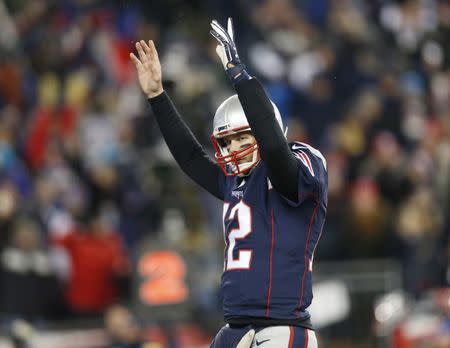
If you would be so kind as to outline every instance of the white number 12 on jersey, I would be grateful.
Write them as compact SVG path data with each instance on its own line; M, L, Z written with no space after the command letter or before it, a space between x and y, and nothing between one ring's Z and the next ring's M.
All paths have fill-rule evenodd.
M252 256L252 249L240 249L237 258L233 258L233 252L236 245L236 240L243 239L247 237L252 231L251 225L252 221L251 216L251 208L242 201L241 201L232 208L227 217L226 215L229 209L230 203L225 203L223 213L224 233L226 233L225 226L225 221L236 219L237 221L237 227L233 229L225 236L226 242L228 246L225 270L249 269Z

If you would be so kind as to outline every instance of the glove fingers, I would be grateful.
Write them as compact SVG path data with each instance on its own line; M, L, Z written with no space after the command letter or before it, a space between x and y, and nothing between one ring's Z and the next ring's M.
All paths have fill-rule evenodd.
M238 81L238 79L250 79L249 75L245 71L245 67L241 64L233 38L234 38L234 31L232 19L228 17L227 26L227 30L214 19L210 23L211 28L210 33L219 42L220 46L215 49L222 62L228 75L232 81Z
M213 37L214 36L219 43L220 45L223 49L223 51L228 59L229 62L232 58L232 55L229 48L229 44L228 41L224 40L224 39L218 32L211 28L210 33ZM221 59L222 61L222 56L218 55ZM226 63L223 65L226 66Z
M227 26L227 30L228 34L232 41L234 41L234 33L233 22L231 17L228 18Z
M215 37L213 38L216 38L219 42L220 43L222 44L223 42L222 38L215 30L211 29L210 32L211 35Z
M212 28L209 32L211 35L215 37L218 42L219 40L219 43L224 44L226 41L218 32L213 29Z
M231 40L227 32L226 31L217 21L213 20L211 23L211 26L214 31L223 38L221 39L228 42L232 41Z

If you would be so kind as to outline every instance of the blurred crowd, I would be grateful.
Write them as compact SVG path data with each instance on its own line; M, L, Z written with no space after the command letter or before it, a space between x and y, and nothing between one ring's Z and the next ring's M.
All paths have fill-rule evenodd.
M209 35L209 21L214 17L223 23L229 15L234 19L238 48L250 73L258 77L281 112L291 140L305 141L320 149L328 160L329 182L328 217L316 256L318 262L326 260L393 258L402 263L404 290L416 297L428 289L447 285L450 237L450 2L445 0L191 0L113 1L91 0L0 0L0 320L3 324L18 316L39 322L49 319L100 316L113 304L130 300L137 250L144 243L168 246L185 254L192 265L192 301L201 310L219 311L218 287L223 247L220 203L195 186L175 165L162 139L146 101L139 89L128 55L137 39L154 39L163 67L164 85L199 140L212 153L209 139L215 108L233 92L215 53L215 42Z

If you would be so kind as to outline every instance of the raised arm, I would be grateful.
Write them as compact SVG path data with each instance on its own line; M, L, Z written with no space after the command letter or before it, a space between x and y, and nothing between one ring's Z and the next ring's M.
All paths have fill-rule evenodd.
M136 47L139 58L133 53L130 53L130 57L136 68L139 81L142 90L147 97L154 113L159 127L166 142L172 154L179 165L186 174L194 181L216 197L223 200L223 194L220 185L220 181L223 177L220 167L213 161L208 156L189 128L180 116L174 105L167 94L163 90L161 67L159 60L157 51L152 40L147 43L142 40L136 43Z
M299 179L298 175L299 163L290 150L285 137L276 120L273 107L261 84L247 73L244 66L241 62L234 41L234 32L231 19L229 17L227 31L215 19L211 23L211 33L219 42L216 51L221 60L225 70L237 93L251 129L260 150L260 155L268 170L268 176L277 192L294 202L298 201L298 187Z

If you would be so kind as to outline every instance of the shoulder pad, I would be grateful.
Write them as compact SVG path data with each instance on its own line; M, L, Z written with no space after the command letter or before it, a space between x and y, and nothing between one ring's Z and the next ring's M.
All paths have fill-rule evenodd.
M320 160L322 163L325 170L327 170L327 163L325 158L320 151L308 144L301 142L296 141L289 144L289 146L291 150L297 158L298 158L306 165L312 169L311 162L311 161L308 156L313 156Z

